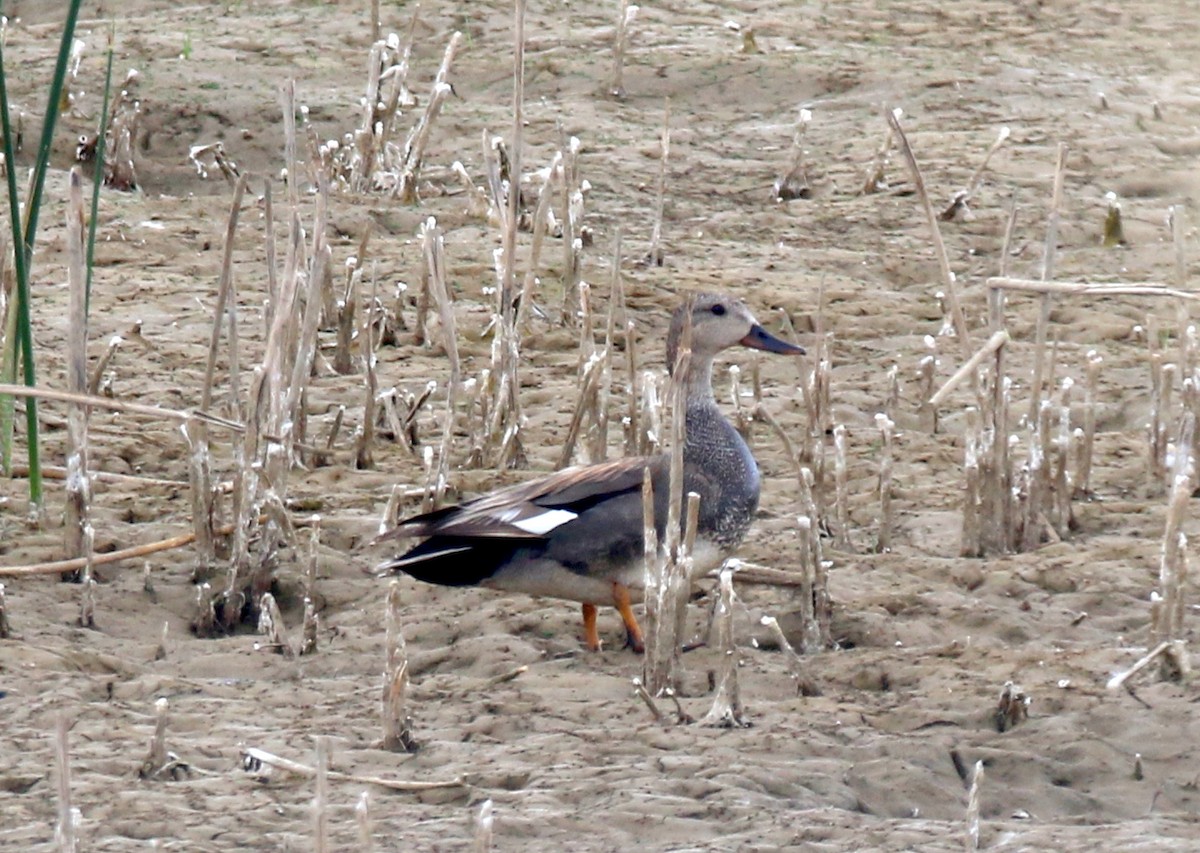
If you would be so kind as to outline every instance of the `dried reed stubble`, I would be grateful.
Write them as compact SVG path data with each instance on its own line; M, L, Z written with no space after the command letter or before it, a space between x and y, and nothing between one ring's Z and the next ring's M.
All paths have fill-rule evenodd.
M7 607L4 584L0 583L0 639L6 639L10 638L12 634Z
M1058 227L1061 214L1062 197L1068 151L1065 142L1058 145L1050 211L1047 222L1040 278L1044 282L1053 280L1057 242ZM1040 299L1038 322L1036 328L1034 361L1031 385L1031 397L1028 417L1031 421L1036 419L1041 408L1046 336L1053 302L1051 292L1043 292Z
M999 130L996 140L992 143L979 166L974 171L966 188L957 192L947 207L938 217L943 221L949 221L961 218L970 218L970 212L968 204L977 192L983 176L991 159L999 149L1003 146L1010 136L1010 131L1008 127L1003 127Z
M481 805L474 819L474 834L472 848L475 853L489 853L492 849L494 822L494 808L492 799L487 799Z
M446 410L438 456L438 464L433 497L434 506L439 505L445 493L449 479L449 460L459 393L462 380L456 326L453 308L453 295L446 277L446 266L443 234L437 227L436 220L431 217L423 224L420 234L431 289L436 298L443 338L443 344L449 359L450 375L447 381Z
M58 817L55 826L55 843L60 853L74 853L77 849L77 828L83 817L77 808L72 807L69 738L69 732L74 722L64 713L60 713L55 718L54 741L56 773L57 810Z
M312 805L313 835L313 853L329 853L329 802L328 785L329 737L319 735L316 739L316 757L315 790Z
M294 650L286 637L283 619L277 603L273 595L269 592L264 592L259 601L258 633L266 637L266 647L286 657L294 656Z
M381 716L383 733L382 744L383 748L395 751L413 752L417 746L412 734L412 721L407 712L406 702L409 679L409 664L406 645L402 630L400 583L394 579L389 585L386 601L386 657L381 704Z
M980 468L984 441L981 417L978 409L972 405L966 408L964 443L964 471L965 487L962 516L962 530L960 544L960 555L966 557L978 557L983 555L981 536L981 499L982 485Z
M844 424L838 424L833 428L834 447L835 516L837 527L834 538L837 548L844 551L852 551L853 547L850 535L849 496L848 469L846 438L847 432Z
M966 815L967 831L967 849L972 851L980 848L980 808L982 785L984 778L984 762L980 760L975 763L969 795Z
M355 806L355 821L358 831L360 853L373 853L375 847L372 824L370 813L370 799L369 792L364 789L360 794Z
M660 158L658 178L656 188L654 212L650 246L644 261L645 266L658 267L664 266L664 255L662 244L662 231L667 177L669 168L670 148L670 98L664 100L664 112L663 125L660 138Z
M885 116L908 167L919 200L925 213L937 257L943 283L948 300L953 327L965 360L971 356L971 340L959 299L955 275L950 268L949 260L938 224L938 219L926 190L922 175L896 110L890 109L885 111Z
M626 95L623 83L623 77L625 57L628 46L630 30L636 18L639 7L630 3L630 0L620 0L616 25L614 32L613 55L613 65L608 90L610 96L622 100Z
M81 174L76 166L70 171L68 208L66 214L68 258L69 317L68 330L68 390L81 395L87 391L87 351L88 320L86 284L87 280L84 241L85 225ZM68 407L67 466L65 517L64 529L68 556L89 558L91 550L89 535L90 491L88 435L89 408L77 401Z
M646 645L643 670L644 683L652 695L661 695L668 689L676 689L679 680L681 643L687 600L691 590L692 550L699 510L699 495L689 494L685 514L683 486L683 450L686 443L686 387L691 358L691 327L690 321L685 324L672 373L671 449L667 520L662 542L658 541L654 517L654 496L647 469L643 484L644 544L646 551Z
M713 628L715 636L714 648L721 656L720 671L716 679L716 690L712 707L701 721L701 725L729 728L748 726L741 700L738 678L738 656L733 629L733 609L735 598L732 581L732 570L726 567L721 570L714 613Z
M875 550L879 553L890 553L893 524L893 506L894 490L893 477L894 455L894 422L887 414L877 413L874 418L880 433L880 453L878 471L878 491L880 502L880 521ZM896 371L893 367L893 377Z

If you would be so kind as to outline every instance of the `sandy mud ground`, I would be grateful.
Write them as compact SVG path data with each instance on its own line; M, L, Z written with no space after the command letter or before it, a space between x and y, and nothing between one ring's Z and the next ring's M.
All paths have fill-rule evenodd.
M278 772L263 780L240 768L241 744L312 763L316 737L328 736L335 770L409 780L468 779L468 789L407 794L336 780L329 791L333 849L361 849L353 808L367 787L376 850L469 850L480 803L493 800L495 850L962 850L967 839L965 771L983 761L981 847L1008 850L1194 850L1200 843L1200 723L1195 686L1136 677L1133 692L1105 690L1108 679L1145 653L1166 508L1165 490L1148 475L1149 370L1144 328L1153 322L1174 354L1176 305L1144 299L1060 300L1051 316L1059 373L1082 383L1087 352L1103 356L1092 499L1075 501L1076 531L1024 555L960 558L965 385L945 403L936 435L916 428L917 365L943 324L937 259L906 169L893 154L880 193L858 192L885 131L883 106L899 106L935 205L965 185L1002 126L1012 130L971 200L971 218L942 224L973 342L986 339L985 277L996 274L1011 198L1019 205L1009 273L1039 276L1057 145L1069 145L1055 275L1068 281L1173 281L1175 259L1166 211L1175 204L1197 221L1200 87L1193 44L1200 13L1191 2L1026 1L647 4L632 27L622 102L606 97L616 6L534 1L527 16L526 169L542 168L567 135L580 139L579 176L588 181L582 273L605 311L615 234L624 234L624 277L644 368L658 368L666 319L680 291L723 288L744 297L771 329L813 344L823 286L835 420L848 428L849 544L827 543L836 648L803 660L818 696L799 696L785 658L756 625L763 612L794 625L790 591L740 587L740 680L749 729L657 725L631 691L642 662L620 646L620 621L602 612L603 653L584 652L574 605L401 582L417 753L379 749L385 584L364 571L384 555L368 547L392 486L421 487L421 458L385 439L375 449L375 469L353 470L352 433L362 419L362 377L319 368L308 402L311 434L323 437L341 404L347 421L330 465L292 472L288 493L295 521L321 513L319 653L296 659L273 654L249 631L211 640L192 635L194 554L187 547L102 569L92 630L79 628L80 588L51 577L5 579L11 637L0 642L0 849L52 850L56 810L53 722L70 714L71 789L84 850L311 850L312 781ZM291 78L319 136L339 139L358 124L370 43L367 3L109 1L89 5L77 35L86 42L75 108L63 118L35 266L34 316L41 383L65 388L65 177L76 137L95 125L108 20L116 20L117 75L136 68L143 114L135 160L142 191L102 196L90 336L93 360L118 333L127 339L109 366L118 398L180 409L199 405L231 189L188 163L189 146L218 141L251 178L234 250L245 383L262 352L268 237L284 252L283 135L277 89ZM419 222L435 215L444 231L467 377L488 366L496 228L471 212L449 167L457 159L482 186L481 132L510 132L511 8L496 2L425 2L419 13L410 79L422 105L451 32L465 35L427 156L419 208L371 192L333 194L328 233L337 277L369 227L368 259L384 300L412 326L420 272ZM93 468L143 479L96 482L92 515L101 552L162 539L190 530L186 442L175 423L97 411L92 420ZM512 472L463 468L468 447L456 444L451 487L463 496L554 468L578 390L576 333L536 317L521 354L527 468ZM784 570L798 565L796 476L777 439L760 423L752 439L765 478L761 510L742 557ZM58 38L56 4L7 1L9 98L35 129ZM62 558L62 483L50 484L46 522L28 526L25 480L0 480L0 566ZM886 403L891 366L900 370L893 549L878 554L878 413ZM403 332L379 350L380 387L416 391L449 375L446 355ZM1036 302L1014 295L1007 310L1014 409L1027 405ZM762 359L765 404L794 437L806 428L795 363ZM167 745L193 768L189 779L140 781L158 697L171 702ZM649 246L666 98L672 131L661 268L636 265ZM811 197L777 204L770 188L788 165L799 107L813 111L803 142ZM702 648L685 656L684 709L698 718L709 709L715 654ZM288 632L297 635L303 550L283 550L278 571ZM1031 698L1028 720L1001 734L993 722L999 691L1011 680ZM541 300L561 304L562 243L551 238L541 261ZM63 465L65 408L43 405L47 463ZM1100 240L1109 191L1122 200L1126 246L1104 248ZM939 385L961 362L957 340L940 337ZM383 3L383 31L405 32L411 6ZM433 406L417 422L423 441L437 443L441 413ZM273 179L276 223L267 227L262 178ZM692 606L692 629L703 631L711 600ZM214 433L219 464L228 477L229 439ZM729 22L754 30L755 53ZM313 196L302 194L300 216L311 223Z

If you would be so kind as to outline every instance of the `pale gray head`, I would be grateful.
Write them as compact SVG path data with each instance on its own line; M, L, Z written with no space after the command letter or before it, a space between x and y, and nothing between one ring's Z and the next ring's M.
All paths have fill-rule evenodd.
M805 354L804 348L779 339L765 330L742 301L727 294L700 293L688 296L673 314L667 340L667 368L673 375L680 345L687 335L690 321L690 346L693 360L698 363L708 363L720 351L738 345L781 354Z

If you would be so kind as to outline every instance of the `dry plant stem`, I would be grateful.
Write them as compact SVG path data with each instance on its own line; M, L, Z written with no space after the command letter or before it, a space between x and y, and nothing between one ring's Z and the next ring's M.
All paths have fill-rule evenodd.
M938 219L927 192L916 160L895 110L887 109L886 117L910 172L916 192L926 215L939 264L943 282L948 297L952 323L962 351L962 358L967 359L971 354L971 343L965 319L959 299L955 276L950 267L948 255L938 225Z
M1090 481L1092 468L1096 429L1096 409L1098 394L1100 368L1104 360L1093 349L1087 352L1084 410L1084 423L1076 474L1075 497L1084 497L1091 493Z
M155 702L156 723L148 754L139 772L139 777L145 779L158 777L163 769L171 762L165 744L165 735L169 705L167 698L160 698Z
M69 741L69 731L74 723L63 712L55 717L55 745L58 819L55 828L55 841L59 853L74 853L77 849L77 811L72 807Z
M521 293L515 323L519 333L527 330L528 316L532 307L537 280L537 270L542 248L544 244L551 206L553 183L556 175L562 177L562 153L556 151L538 194L532 221L532 234L528 262L523 279Z
M656 723L665 723L665 718L656 703L654 699L646 689L640 678L634 677L632 680L635 695L640 698L654 717Z
M380 306L377 293L378 277L373 273L372 280L372 291L367 310L363 312L363 322L359 332L359 339L361 343L364 381L364 400L362 425L356 452L356 467L360 469L372 468L374 464L373 452L376 435L376 397L378 386L376 368L376 358L373 331Z
M217 298L201 401L201 411L208 411L211 407L223 315L229 313L230 335L230 393L236 401L238 378L236 326L232 307L237 298L233 297L232 254L235 234L247 179L243 174L235 186L226 232L221 276L219 281Z
M563 292L562 325L574 325L576 318L575 298L578 292L582 244L579 234L581 224L576 218L580 208L575 202L579 190L578 167L578 156L582 143L575 137L569 137L562 151L561 192L561 203L564 211L562 240L563 250L563 265L562 284Z
M967 851L973 851L978 850L980 846L980 806L981 790L984 777L984 762L980 760L975 763L969 795L966 816L967 830Z
M372 826L370 815L370 799L369 792L364 790L360 795L355 807L355 819L358 830L360 853L372 853L375 849Z
M163 551L185 546L195 541L195 531L162 540L116 551L92 555L90 562L92 566L107 565ZM73 558L73 559L20 566L0 566L0 577L14 577L31 576L78 571L90 565L88 558ZM233 525L227 525L216 530L219 535L227 535L233 531Z
M636 17L638 7L630 4L629 0L621 0L619 5L617 21L614 33L613 56L613 67L608 91L610 96L620 99L625 97L625 90L623 84L623 71L625 55L628 43L628 37L629 29Z
M444 339L443 344L449 358L450 374L447 384L446 412L438 457L438 462L433 499L434 507L440 504L448 484L450 448L454 432L454 424L458 395L461 384L461 370L453 305L453 296L446 278L446 264L444 250L444 237L431 217L421 229L422 242L431 289L436 298Z
M732 582L733 571L727 567L720 572L719 589L714 618L715 649L722 656L712 708L701 721L703 725L719 727L742 727L747 725L740 697L737 654L733 633L733 605L735 599Z
M419 792L428 790L467 787L466 781L461 778L447 781L419 782L396 780L379 777L328 771L327 778L333 781L345 781L360 784L371 784L391 790L403 792ZM243 757L251 762L276 768L309 778L315 777L317 771L314 767L290 760L255 747L241 746L240 751Z
M802 658L796 651L787 638L775 617L764 615L759 622L770 630L787 662L789 671L800 692L806 695L815 695L818 691L816 686L805 671Z
M1188 410L1184 416L1175 450L1175 460L1160 562L1159 594L1162 598L1158 617L1152 627L1151 644L1167 643L1171 647L1160 663L1160 679L1176 680L1188 674L1190 667L1184 641L1186 634L1183 623L1185 610L1184 599L1188 573L1187 538L1182 530L1190 497L1195 489L1195 459L1194 442L1196 427L1196 414Z
M68 387L73 393L82 394L87 391L87 339L86 268L84 250L84 213L81 176L77 167L70 171L69 202L66 216L67 222L69 307L68 348ZM78 557L90 557L88 542L90 483L89 479L88 426L89 410L81 403L73 403L68 410L68 432L65 528L67 554Z
M1068 148L1063 142L1058 147L1051 202L1042 259L1041 279L1044 283L1053 280L1059 220ZM1035 349L1029 415L1031 421L1037 417L1041 405L1046 337L1050 315L1053 304L1051 292L1042 292L1035 338Z
M691 554L685 546L683 522L683 452L686 442L686 377L691 357L691 320L684 327L673 372L670 463L666 526L662 536L661 546L650 560L656 571L649 573L646 582L646 598L654 604L647 608L646 646L643 676L648 690L654 695L660 695L669 688L674 689L679 679L681 626L690 586ZM653 512L644 502L648 498L653 501L652 493L644 484L643 497L644 523L653 525ZM647 531L644 544L648 547L650 538Z
M1072 445L1071 414L1071 398L1074 382L1071 377L1064 377L1061 384L1058 424L1058 436L1055 443L1056 458L1054 474L1055 518L1059 535L1063 537L1069 535L1073 519L1071 504L1073 489L1070 461Z
M409 664L406 645L401 626L401 599L399 582L394 580L389 585L386 601L386 661L381 706L383 733L382 746L389 750L412 752L415 746L411 730L411 719L407 716L406 703L409 680Z
M439 71L435 78L424 114L406 141L403 166L396 187L396 195L405 203L415 203L419 200L417 185L424 152L430 138L433 125L445 100L453 90L446 79L450 66L462 40L462 33L454 32L447 46Z
M664 262L664 254L661 244L667 174L669 165L670 147L670 98L664 100L664 115L660 143L661 152L659 173L656 190L653 225L647 261L649 266L662 266Z
M475 830L472 850L476 853L489 853L492 849L494 818L493 800L487 799L481 805L475 819Z
M837 520L837 530L835 534L835 541L839 550L848 551L852 550L849 532L850 524L848 503L849 499L848 488L848 473L846 439L846 427L842 424L838 424L833 429L834 444L835 515Z
M894 422L885 414L879 413L875 415L876 424L880 431L881 443L878 482L878 487L880 502L880 523L876 546L877 553L888 553L891 549L891 535L893 524L893 498Z
M11 635L11 626L9 621L6 603L4 584L0 583L0 639L8 639Z
M977 557L982 555L981 532L981 461L983 440L981 419L979 411L975 406L966 408L966 422L964 440L965 453L964 464L965 491L963 503L960 554L965 557Z
M329 819L328 815L329 805L328 780L329 739L325 736L318 736L316 740L315 792L312 807L313 831L313 853L329 853Z
M266 638L268 647L280 654L290 658L295 653L284 632L284 625L282 615L273 595L268 592L262 595L259 604L259 611L258 632Z
M975 374L982 363L994 354L1010 340L1008 332L1002 328L993 333L986 343L969 358L959 368L928 400L929 405L936 407L942 405L951 392L966 378Z

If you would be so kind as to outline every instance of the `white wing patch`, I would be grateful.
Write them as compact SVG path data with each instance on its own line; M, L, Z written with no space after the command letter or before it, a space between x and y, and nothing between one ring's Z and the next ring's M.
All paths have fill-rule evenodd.
M567 510L557 509L552 509L533 516L512 522L513 526L535 535L543 535L578 517L576 513Z

